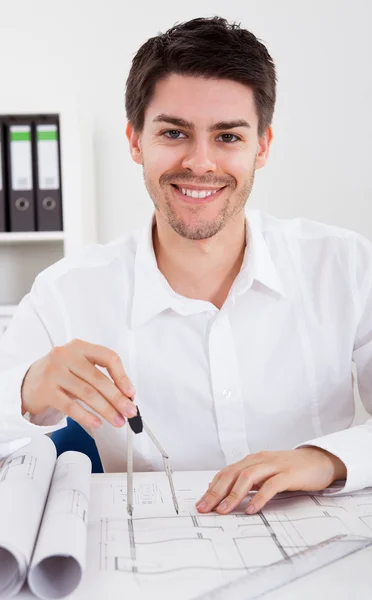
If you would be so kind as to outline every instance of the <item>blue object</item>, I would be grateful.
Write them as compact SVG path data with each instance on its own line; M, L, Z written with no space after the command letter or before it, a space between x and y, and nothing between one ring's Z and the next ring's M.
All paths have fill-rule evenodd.
M63 428L53 432L50 436L56 447L57 452L57 456L66 451L72 450L81 452L87 455L90 459L92 463L92 473L103 473L103 469L95 441L78 423L69 417L67 417L67 426Z

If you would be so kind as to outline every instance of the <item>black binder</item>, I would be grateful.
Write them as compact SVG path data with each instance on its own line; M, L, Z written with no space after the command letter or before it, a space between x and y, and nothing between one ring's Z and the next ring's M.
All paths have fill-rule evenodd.
M59 130L59 120L58 115L46 115L35 118L33 126L34 132L35 182L36 204L36 229L39 231L62 231L63 227L62 208L61 176Z
M5 150L3 124L0 118L0 232L7 232L7 214L6 191L6 185L5 178L6 174L5 163Z
M9 219L10 231L17 232L35 231L35 205L32 148L32 122L30 118L15 116L10 116L5 121L5 132L6 142L8 175L7 179L9 210Z

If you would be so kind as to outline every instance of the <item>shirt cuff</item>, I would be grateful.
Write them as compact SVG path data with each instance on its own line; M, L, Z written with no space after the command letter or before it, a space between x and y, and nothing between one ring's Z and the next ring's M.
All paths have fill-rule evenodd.
M366 425L361 425L320 437L306 442L295 447L295 449L300 447L313 446L318 447L327 451L339 458L345 465L347 472L347 477L343 486L343 482L335 481L321 493L328 495L344 494L363 489L372 485L372 432Z
M1 392L0 403L0 442L6 444L20 438L28 438L41 433L48 433L59 429L67 425L67 421L65 415L55 409L50 408L39 415L32 415L26 414L22 417L22 408L21 389L23 380L28 370L34 361L29 361L0 373L0 388Z

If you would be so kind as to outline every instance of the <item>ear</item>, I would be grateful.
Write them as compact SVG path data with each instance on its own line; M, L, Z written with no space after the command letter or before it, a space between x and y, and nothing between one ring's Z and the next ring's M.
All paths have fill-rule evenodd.
M130 149L130 153L134 161L138 164L143 164L143 160L142 153L140 145L140 133L134 131L132 125L128 120L126 128L126 135L129 142Z
M260 168L264 167L268 159L269 151L270 147L273 137L273 131L271 126L266 129L264 134L260 137L258 141L258 145L256 157L256 169L260 169Z

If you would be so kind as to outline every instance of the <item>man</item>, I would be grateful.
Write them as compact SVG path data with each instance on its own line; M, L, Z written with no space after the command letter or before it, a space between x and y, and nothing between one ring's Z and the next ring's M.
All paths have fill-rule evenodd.
M23 299L0 345L0 388L1 450L4 455L19 447L30 436L64 427L66 414L82 424L94 437L106 472L125 470L125 419L136 413L136 403L168 453L174 470L219 470L197 507L199 511L231 512L251 489L258 489L246 511L259 511L271 497L282 490L323 490L339 479L338 490L349 491L372 485L372 421L350 429L354 414L351 362L356 361L361 395L367 409L371 409L372 373L372 342L371 243L355 233L299 219L282 221L256 211L243 212L253 185L255 171L266 164L272 139L271 125L275 102L275 66L265 47L249 32L218 17L189 21L145 42L134 58L126 88L127 133L132 159L143 167L145 184L154 205L154 217L141 234L131 233L109 244L88 246L80 256L62 260L39 275L30 293ZM135 437L135 470L162 469L160 457L147 436Z

